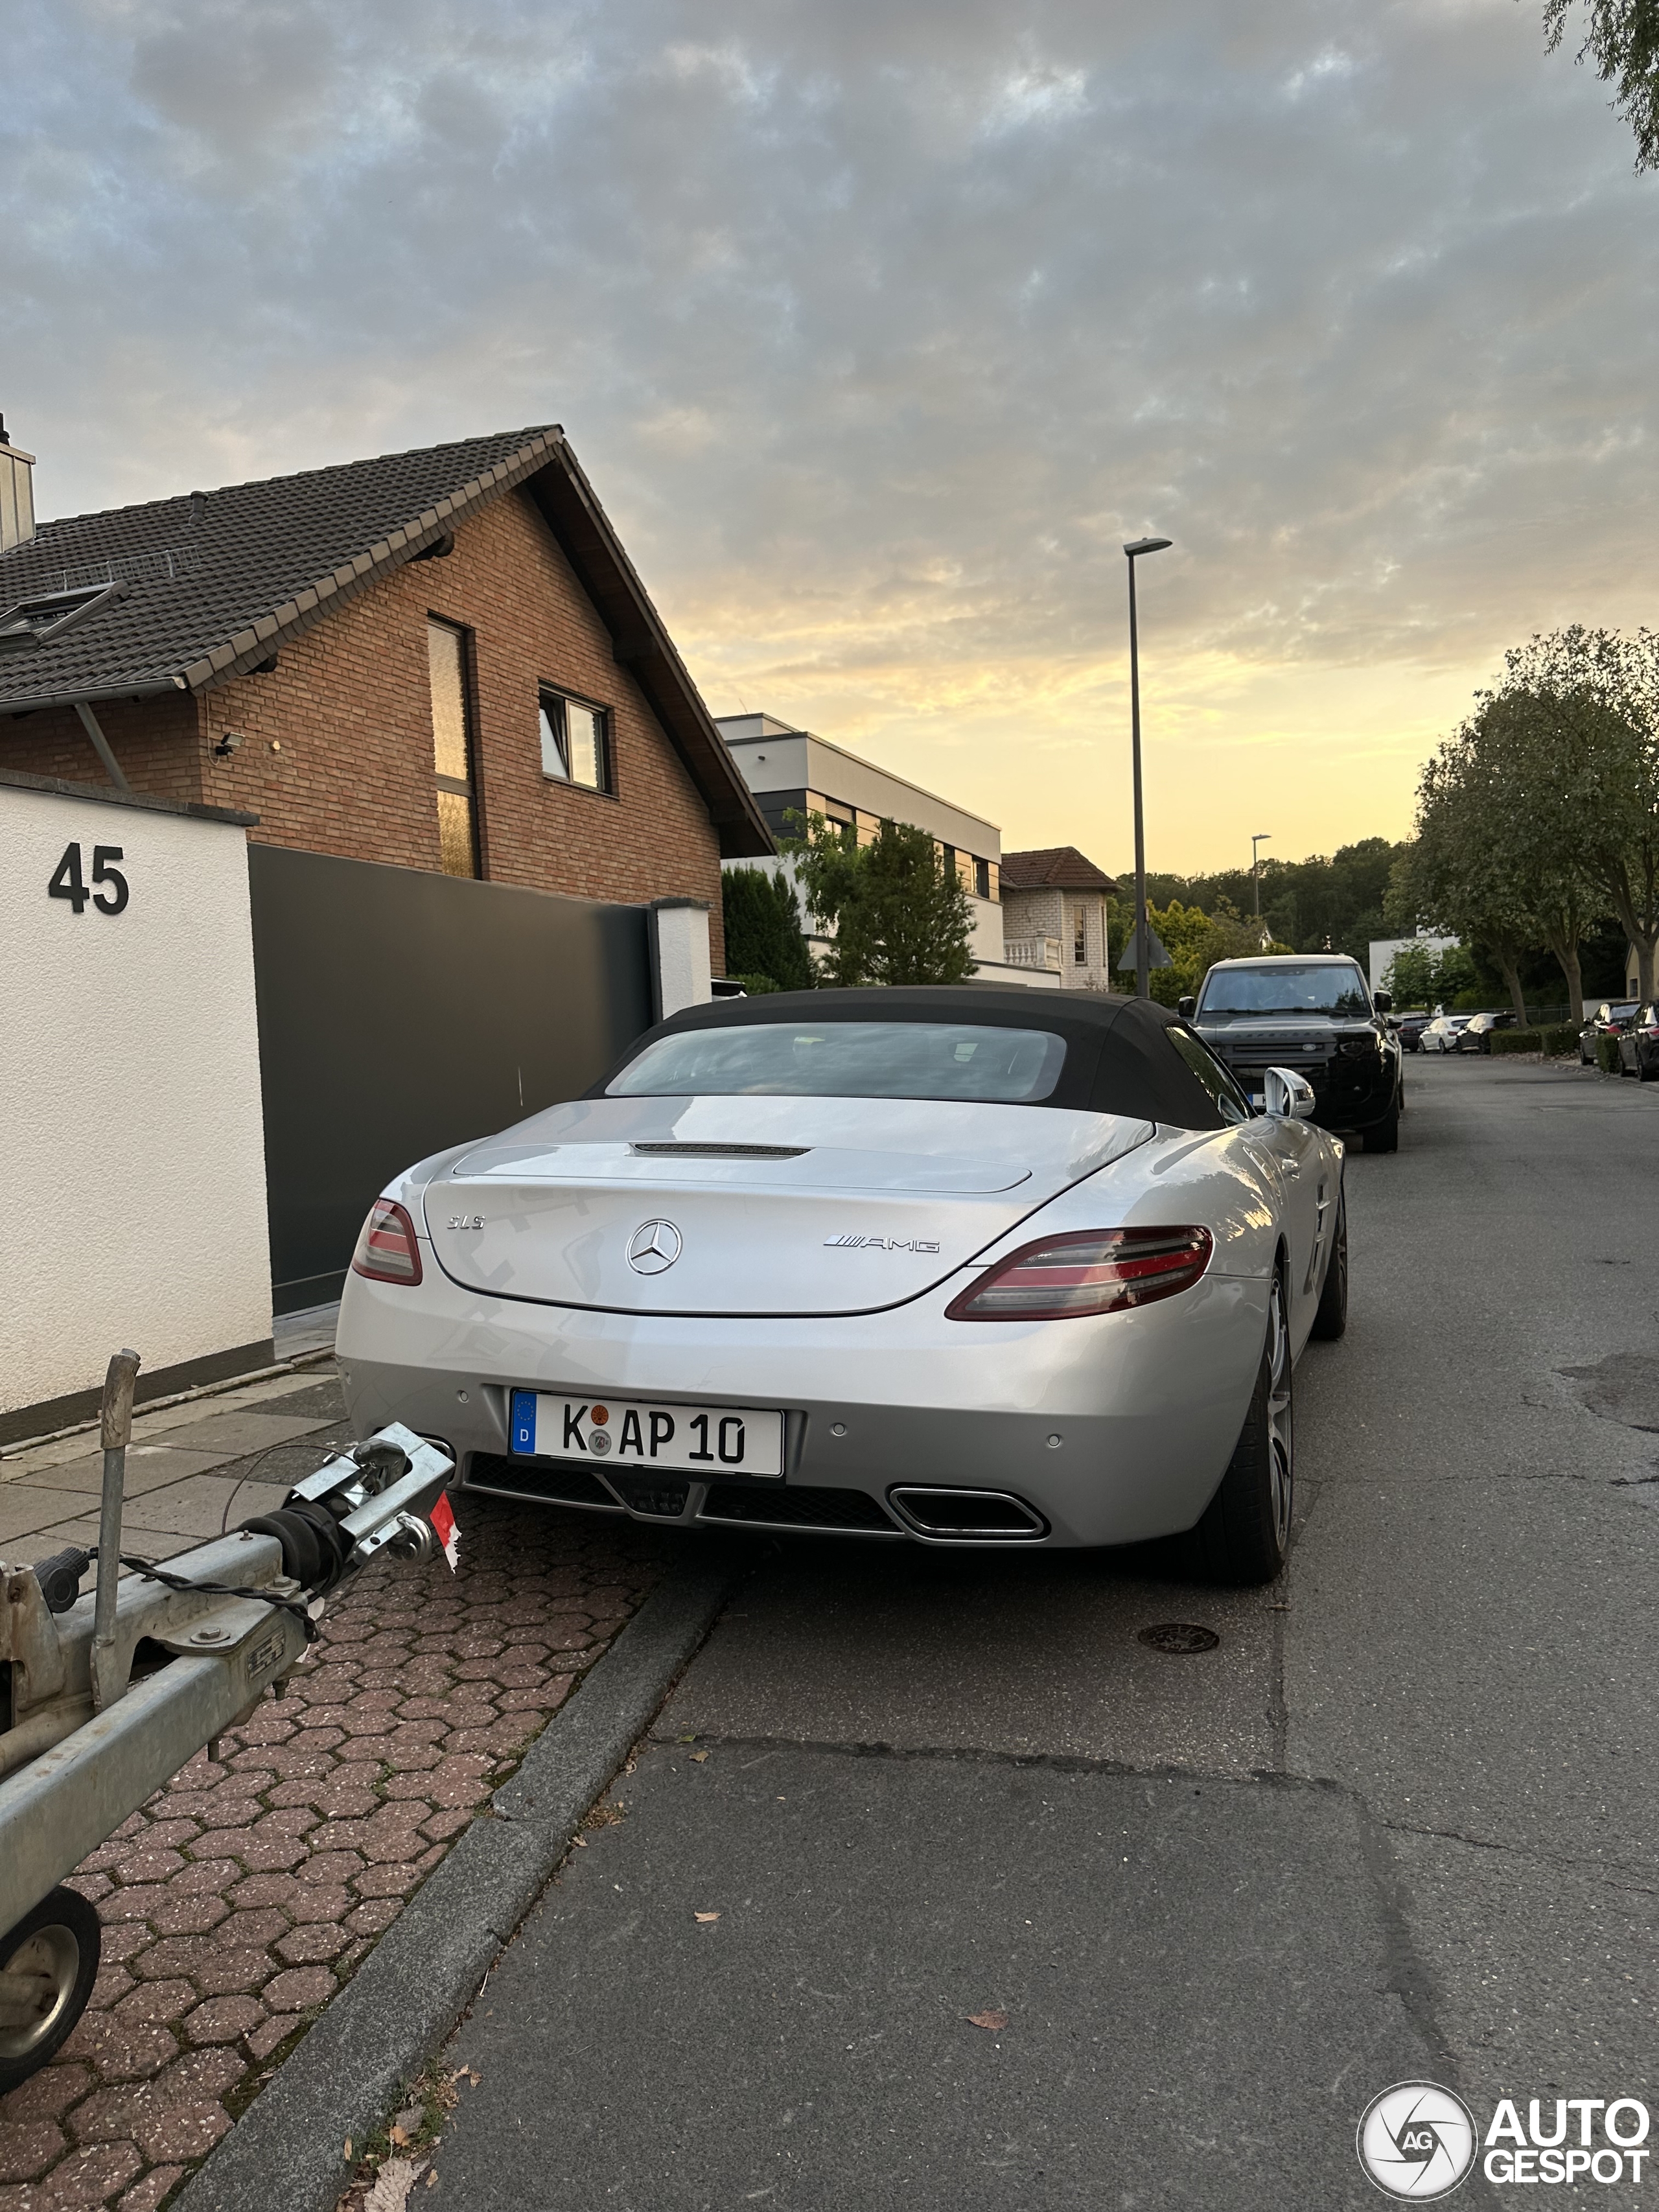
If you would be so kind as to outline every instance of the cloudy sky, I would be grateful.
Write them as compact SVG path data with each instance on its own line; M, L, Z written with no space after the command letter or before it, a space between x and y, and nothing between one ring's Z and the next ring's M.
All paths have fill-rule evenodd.
M1658 178L1632 175L1631 140L1590 72L1543 52L1539 0L26 0L9 11L0 161L0 403L52 515L532 422L563 422L716 712L763 708L838 740L998 820L1008 847L1074 842L1109 866L1130 853L1122 539L1153 530L1176 544L1141 569L1150 846L1154 865L1191 868L1246 860L1253 830L1285 857L1407 827L1417 764L1511 641L1571 618L1633 625L1653 612Z

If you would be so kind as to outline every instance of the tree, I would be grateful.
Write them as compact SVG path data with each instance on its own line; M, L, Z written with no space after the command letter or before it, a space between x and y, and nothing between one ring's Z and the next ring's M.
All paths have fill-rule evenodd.
M946 872L939 848L925 830L884 820L872 843L860 847L819 813L803 822L804 835L783 839L781 849L795 858L809 909L836 935L823 970L823 980L842 987L952 983L965 981L975 969L969 946L973 921L967 891L954 871Z
M1480 750L1473 726L1468 724L1425 764L1419 784L1418 841L1390 883L1390 914L1397 925L1407 910L1413 923L1426 923L1485 948L1503 976L1521 1027L1528 1017L1518 963L1528 947L1542 942L1541 932L1499 841L1501 833L1492 794L1490 763Z
M1396 1012L1413 1007L1453 1006L1466 998L1473 1001L1481 996L1474 960L1465 948L1455 945L1438 951L1419 940L1402 946L1394 957L1384 979Z
M1656 949L1659 947L1659 634L1644 628L1632 637L1577 626L1538 637L1508 654L1502 696L1526 702L1534 740L1546 754L1568 765L1568 773L1548 802L1559 809L1559 835L1570 843L1602 906L1618 917L1638 955L1640 996L1649 1001L1656 995Z
M1659 0L1587 0L1589 26L1576 59L1592 61L1602 82L1617 82L1613 109L1631 125L1637 143L1637 172L1659 167ZM1556 51L1563 42L1571 0L1545 0L1543 17L1548 51Z
M734 868L723 872L722 884L726 971L752 992L757 988L781 990L810 989L815 980L811 956L802 933L799 904L793 887L783 873L757 868Z
M1404 848L1379 836L1295 863L1263 857L1261 885L1261 915L1275 940L1301 951L1345 951L1366 964L1370 940L1393 933L1382 921L1391 870ZM1148 880L1148 905L1168 905L1172 900L1218 916L1224 908L1246 920L1253 920L1254 888L1248 867L1202 876L1150 875Z
M1292 947L1270 939L1264 948L1260 925L1239 916L1225 896L1217 900L1217 913L1209 915L1196 906L1186 907L1173 899L1163 910L1148 906L1151 925L1174 963L1170 969L1152 970L1149 978L1150 994L1159 1003L1174 1006L1181 997L1195 994L1210 967L1221 959L1291 953Z

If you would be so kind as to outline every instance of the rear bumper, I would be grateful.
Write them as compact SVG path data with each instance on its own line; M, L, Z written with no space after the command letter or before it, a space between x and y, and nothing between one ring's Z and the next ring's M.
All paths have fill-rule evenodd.
M593 1481L583 1502L649 1521L851 1528L917 1540L1098 1546L1137 1541L1190 1528L1211 1498L1237 1443L1254 1386L1267 1322L1267 1283L1212 1274L1189 1291L1141 1311L1059 1322L963 1324L944 1320L947 1292L872 1316L767 1320L634 1316L501 1301L463 1289L432 1269L417 1290L348 1279L337 1346L352 1425L362 1436L394 1417L452 1447L463 1488L546 1497L564 1468ZM508 1400L515 1386L685 1403L778 1406L788 1415L785 1478L722 1484L714 1498L690 1484L678 1513L661 1510L680 1475L624 1488L617 1462L514 1462L508 1450ZM915 1485L1007 1494L1031 1507L1042 1529L958 1539L923 1534L890 1495Z

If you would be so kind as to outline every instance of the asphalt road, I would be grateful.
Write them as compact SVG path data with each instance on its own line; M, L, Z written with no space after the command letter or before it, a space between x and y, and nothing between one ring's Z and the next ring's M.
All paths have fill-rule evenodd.
M1656 2107L1656 1554L1659 1542L1659 1093L1560 1070L1417 1061L1401 1152L1350 1162L1353 1312L1344 1342L1310 1347L1298 1371L1298 1532L1290 1572L1273 1590L1221 1595L1170 1580L1157 1555L987 1557L804 1544L765 1553L616 1793L622 1817L591 1832L507 1953L453 2049L480 2075L445 2135L429 2212L702 2212L702 2207L838 2208L1348 2208L1382 2203L1353 2156L1364 2105L1392 2081L1425 2077L1460 2089L1484 2126L1496 2100L1637 2097ZM1214 1651L1169 1657L1136 1640L1139 1628L1174 1620L1218 1630ZM1590 2188L1597 2205L1640 2204L1659 2180ZM1475 2174L1457 2203L1514 2202Z

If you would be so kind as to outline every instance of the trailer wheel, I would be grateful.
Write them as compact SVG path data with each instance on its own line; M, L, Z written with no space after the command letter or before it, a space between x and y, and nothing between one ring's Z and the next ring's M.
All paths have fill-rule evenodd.
M0 2094L13 2089L48 2063L70 2034L89 2001L100 1964L101 1930L95 1908L76 1892L61 1885L0 1940Z

